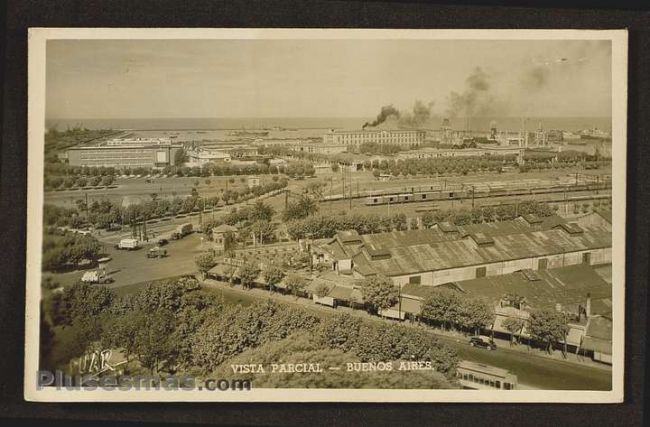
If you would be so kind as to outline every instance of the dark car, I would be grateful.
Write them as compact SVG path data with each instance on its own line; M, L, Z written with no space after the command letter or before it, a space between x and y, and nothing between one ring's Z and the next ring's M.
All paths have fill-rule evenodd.
M476 337L471 337L469 341L470 346L482 348L484 348L488 350L496 350L497 347L495 343L491 340L487 341L481 337L475 336Z
M166 239L159 239L157 243L159 247L160 246L163 246L168 244L170 242Z

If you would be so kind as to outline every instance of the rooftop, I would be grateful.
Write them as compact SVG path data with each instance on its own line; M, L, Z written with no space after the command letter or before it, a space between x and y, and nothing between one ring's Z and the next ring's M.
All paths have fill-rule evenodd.
M611 298L612 290L611 286L600 277L591 266L581 264L553 269L536 271L539 280L529 280L523 272L519 272L498 276L489 276L455 283L460 289L469 294L486 297L494 302L499 301L504 294L516 294L526 298L529 305L535 308L555 308L556 302L565 305L573 303L585 304L587 292L592 295L592 312L595 300Z
M495 243L487 245L479 245L472 239L465 239L416 244L405 246L389 247L391 257L384 259L373 259L360 252L353 257L356 270L363 275L382 274L388 276L395 276L507 261L566 253L592 249L611 247L611 233L605 231L595 230L578 234L570 234L564 230L554 229L552 230L536 231L491 237Z

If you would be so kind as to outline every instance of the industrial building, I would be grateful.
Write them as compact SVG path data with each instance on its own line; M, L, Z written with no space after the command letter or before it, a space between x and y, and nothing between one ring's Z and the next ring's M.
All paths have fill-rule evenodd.
M323 143L327 145L344 145L351 148L359 147L362 143L369 143L399 145L408 146L417 146L425 142L426 135L426 131L422 130L391 130L384 129L380 130L331 130L323 136Z
M451 224L438 224L431 230L403 231L362 236L353 231L341 232L331 241L314 249L314 262L330 264L333 270L360 278L376 275L383 275L391 278L396 285L416 284L427 286L436 286L451 282L512 273L519 270L542 270L578 264L598 264L611 263L611 231L597 226L583 228L573 223L560 222L545 229L535 229L532 225L527 231L519 231L519 227L513 225L511 232L475 225L475 229L461 229Z
M173 145L169 143L159 143L155 144L143 143L130 143L120 144L76 147L67 149L67 157L68 163L72 166L77 166L114 167L118 168L125 167L162 167L174 165L176 152L183 147L179 145Z

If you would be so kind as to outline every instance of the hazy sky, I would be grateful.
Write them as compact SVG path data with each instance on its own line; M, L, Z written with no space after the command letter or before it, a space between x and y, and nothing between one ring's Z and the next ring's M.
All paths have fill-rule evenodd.
M611 116L611 45L609 41L488 41L394 40L95 40L52 40L47 43L46 115L48 119L233 117L373 117L383 105L393 104L400 109L410 108L416 100L433 103L432 112L437 115L464 114L504 116ZM452 98L469 106L456 106L457 113L450 113Z

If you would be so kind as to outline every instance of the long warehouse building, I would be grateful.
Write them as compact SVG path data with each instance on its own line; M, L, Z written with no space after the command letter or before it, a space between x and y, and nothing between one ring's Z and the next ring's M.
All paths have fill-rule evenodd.
M595 225L582 227L578 224L559 221L546 227L531 227L527 230L522 229L521 223L512 222L494 228L486 225L469 227L462 232L456 226L436 225L433 230L419 230L415 232L397 232L360 236L355 231L340 232L328 243L313 248L314 263L327 264L334 270L360 278L381 274L391 278L396 285L414 284L432 286L480 277L502 275L525 269L541 270L579 264L589 265L611 263L611 228Z
M325 134L323 138L324 143L330 145L344 145L352 148L357 147L364 143L369 143L386 144L408 146L417 146L425 142L426 132L422 130L332 130Z
M176 152L183 147L180 145L165 145L161 144L151 145L146 145L111 145L78 147L74 147L67 150L67 155L68 163L73 166L136 167L162 167L174 165Z

